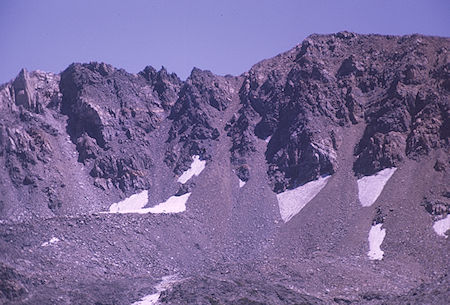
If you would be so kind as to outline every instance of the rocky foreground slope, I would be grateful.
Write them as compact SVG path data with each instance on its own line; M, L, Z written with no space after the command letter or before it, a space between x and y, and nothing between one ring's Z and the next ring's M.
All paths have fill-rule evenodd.
M0 87L0 301L15 304L130 304L156 292L162 304L360 304L445 303L450 297L448 287L450 184L450 95L450 39L417 35L398 37L343 32L331 35L313 35L288 52L260 62L240 76L218 76L195 68L185 82L172 73L147 67L136 75L103 63L73 64L59 74L22 70L14 80ZM167 276L177 278L169 284L154 285Z

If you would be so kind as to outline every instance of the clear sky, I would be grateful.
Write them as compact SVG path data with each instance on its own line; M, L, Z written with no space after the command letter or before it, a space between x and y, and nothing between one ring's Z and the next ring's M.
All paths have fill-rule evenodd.
M149 64L159 69L163 65L171 72L176 72L181 78L186 78L194 66L220 74L231 74L236 75L248 70L256 62L292 48L311 33L330 33L346 30L362 33L403 34L418 33L450 37L450 0L328 0L291 1L275 0L109 0L40 0L0 0L0 84L13 78L22 67L32 70L38 69L47 71L60 72L73 62L103 61L131 72L138 72Z

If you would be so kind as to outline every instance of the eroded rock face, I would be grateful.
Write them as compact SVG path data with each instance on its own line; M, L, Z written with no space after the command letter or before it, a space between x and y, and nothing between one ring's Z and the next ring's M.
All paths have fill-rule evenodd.
M63 94L62 112L68 116L68 131L79 153L79 161L90 167L90 175L95 178L95 184L102 189L107 189L114 185L125 192L148 187L145 177L152 166L151 147L146 139L147 135L159 127L161 121L167 117L167 110L173 104L178 92L181 81L174 75L169 75L165 69L158 72L149 66L137 75L130 74L105 64L92 63L83 65L77 64L72 65L61 74L61 82L60 87Z
M63 205L57 180L73 180L64 171L64 160L54 161L68 154L77 158L74 166L80 173L75 176L102 191L115 190L127 195L150 187L149 175L165 172L176 176L188 168L194 154L205 160L214 159L218 151L229 151L232 169L243 182L252 178L251 160L255 154L264 154L266 171L272 190L277 193L336 172L343 137L351 128L363 131L354 148L355 161L352 169L358 177L373 174L385 168L399 166L407 158L418 159L436 150L449 151L449 39L416 35L400 37L358 34L344 32L331 35L313 35L290 51L259 63L239 77L215 75L195 68L185 82L163 68L159 72L150 66L135 75L102 63L73 64L60 74L21 71L16 79L0 88L0 151L8 179L16 187L36 187L53 212ZM160 161L154 151L161 151L165 168L154 168ZM442 172L447 164L441 162L435 167Z
M61 95L59 91L58 85L60 77L56 74L37 71L29 73L26 69L22 69L19 74L13 82L9 89L11 96L17 106L22 106L26 109L32 112L39 113L43 113L43 107L55 107L61 102Z
M288 289L281 285L276 285L263 281L243 279L224 279L220 280L210 277L203 276L185 280L180 283L175 284L174 287L162 292L159 301L162 304L243 304L312 304L325 304L320 299Z
M41 167L51 168L51 162L55 154L55 145L52 140L62 135L58 129L53 126L47 116L51 109L58 108L62 97L59 91L59 75L37 71L30 73L23 69L14 81L0 87L0 154L3 172L0 176L4 179L8 179L19 193L23 192L22 188L28 186L32 189L38 187L38 182L45 179ZM8 189L6 181L2 184ZM17 206L21 203L10 203Z
M367 125L364 135L355 150L357 157L354 169L357 174L371 174L384 168L395 166L401 162L406 156L414 158L428 153L433 149L444 147L448 149L449 99L449 92L443 78L448 68L448 56L446 48L441 46L438 40L417 35L391 38L384 44L391 47L376 53L380 62L376 67L376 58L371 58L370 78L366 77L365 81L360 83L360 87L369 93L379 91L377 95L378 99L372 98L370 104L366 107L365 114ZM369 86L363 86L362 83L374 83Z
M225 112L233 100L237 100L237 94L239 78L230 76L223 77L215 75L208 71L204 71L194 68L191 74L184 84L181 88L178 99L172 108L168 119L172 121L167 141L168 145L164 162L178 174L187 169L191 161L191 156L198 155L203 159L211 159L212 146L217 145L220 136L223 131L222 123Z
M23 185L34 184L35 180L39 177L37 173L33 172L32 167L39 162L48 163L51 159L53 153L53 149L48 139L49 135L38 128L34 126L32 126L26 129L22 128L14 128L2 126L0 133L0 143L3 149L0 154L5 156L5 164L9 171L9 174L12 181L16 186Z
M26 282L25 281L24 277L20 275L12 268L5 265L2 262L0 265L0 301L7 303L8 302L18 301L22 297L28 293L22 282Z
M247 158L255 151L254 138L266 139L271 136L266 152L266 159L269 167L268 174L275 193L315 179L321 175L332 174L338 165L336 159L339 144L346 127L359 124L366 125L364 134L355 148L356 161L354 165L355 174L359 176L372 174L385 168L397 166L407 157L415 158L437 148L448 148L449 131L449 96L446 78L448 74L448 40L416 35L401 37L356 34L344 32L333 35L312 35L293 50L255 65L247 74L240 92L242 107L237 115L229 124L229 136L233 138L232 160L242 181L251 174L244 170Z
M437 175L435 177L433 185L429 191L424 197L421 204L425 209L432 217L434 221L437 221L445 218L450 212L450 187L447 182L450 178L450 170L449 172L450 163L449 161L450 155L446 155L442 154L442 155L438 157L433 168Z
M144 70L139 73L139 75L143 76L149 83L153 88L153 91L156 92L161 102L162 106L165 110L170 110L170 109L178 98L178 93L182 85L182 81L173 73L169 74L163 66L160 71L156 71L153 67L147 66Z

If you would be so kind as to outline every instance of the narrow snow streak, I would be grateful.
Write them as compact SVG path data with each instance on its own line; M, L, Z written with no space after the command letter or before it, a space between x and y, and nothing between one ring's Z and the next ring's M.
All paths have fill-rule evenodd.
M132 195L129 197L117 203L114 203L110 206L109 211L111 213L131 213L134 211L141 209L147 204L148 200L148 192L149 191L145 190L137 194Z
M48 242L45 242L41 244L42 247L46 247L47 246L55 243L60 241L60 239L56 237L52 237Z
M369 251L368 253L369 259L374 260L380 260L383 258L384 252L380 248L386 234L386 229L381 229L382 225L380 222L379 224L373 225L370 230L368 239L369 243Z
M246 183L246 182L241 180L240 178L239 181L239 187L242 188Z
M161 203L153 207L143 208L148 202L148 190L143 191L143 192L133 195L122 201L118 203L115 203L110 206L109 213L136 213L140 214L153 213L157 214L160 213L180 213L186 211L186 203L191 193L187 193L181 196L172 196L164 202Z
M449 214L444 218L435 222L433 226L434 231L440 236L442 236L446 238L448 237L446 234L447 231L450 230L450 214Z
M388 168L383 170L382 170L375 174L371 176L367 176L357 180L359 200L362 206L365 207L371 206L377 199L383 190L386 184L396 170L396 168Z
M190 168L184 172L183 173L178 179L177 181L183 184L185 183L194 176L198 176L204 169L206 164L206 161L202 160L200 160L200 156L196 155L191 158L193 158L193 162L191 164Z
M306 204L310 201L325 187L330 176L322 177L318 179L307 183L292 190L288 190L277 195L277 199L279 204L280 213L282 218L284 222L288 222L291 218L300 212Z
M175 283L179 281L177 275L168 275L170 276L165 276L163 277L161 282L154 287L157 291L157 292L153 294L145 296L139 301L133 303L130 305L155 305L159 304L158 300L160 296L161 292L162 292L168 289Z

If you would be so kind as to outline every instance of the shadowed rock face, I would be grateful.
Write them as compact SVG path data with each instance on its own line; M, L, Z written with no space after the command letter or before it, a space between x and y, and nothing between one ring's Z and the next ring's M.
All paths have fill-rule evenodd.
M152 166L151 147L146 139L147 135L159 127L161 121L167 117L167 109L171 104L170 98L176 95L179 88L180 81L175 75L169 76L165 70L157 72L147 68L138 75L129 74L122 70L118 70L108 65L92 63L94 64L73 64L61 74L60 88L63 95L62 106L62 113L68 116L67 131L76 147L79 155L78 160L90 168L90 175L94 178L95 184L103 189L107 189L113 186L125 192L138 189L149 188L145 178Z
M11 268L0 263L0 300L7 300L12 301L21 297L27 293L27 291L23 285L24 278L18 274Z
M223 131L222 123L225 112L230 104L237 99L237 86L239 82L239 78L230 76L226 77L216 76L208 71L204 71L194 68L191 74L181 88L178 98L171 110L168 119L172 121L167 142L169 144L166 153L165 162L169 167L174 168L175 173L180 174L182 170L186 170L191 161L191 155L199 155L204 159L211 159L211 147L218 141L220 136Z
M394 39L390 43L396 43L396 48L390 52L385 51L379 53L380 67L384 61L385 69L373 68L372 74L377 76L379 86L384 90L366 107L365 114L367 125L364 135L354 151L358 158L355 164L355 171L359 174L370 174L383 168L395 166L407 156L413 158L428 154L433 148L448 147L449 101L449 89L441 71L448 70L448 60L447 47L439 44L436 40L426 40L419 36L413 36ZM372 86L361 88L370 91L377 89L369 90Z
M272 285L260 280L255 281L239 279L226 279L220 280L210 277L197 277L199 278L190 279L174 285L174 287L162 293L160 300L162 304L238 304L253 304L257 305L262 304L325 304L320 299L290 290L283 286ZM192 290L193 286L197 289Z
M150 293L160 277L179 273L182 280L161 294L160 302L170 304L198 303L251 304L398 303L408 300L428 300L425 291L437 291L437 300L445 299L446 267L442 265L449 252L443 236L435 236L431 226L449 214L450 145L449 94L450 86L449 39L416 35L398 37L343 32L330 35L313 35L291 50L258 63L241 76L221 76L195 68L185 81L163 68L158 71L149 66L135 75L103 63L73 64L59 74L22 70L14 80L0 87L0 228L0 282L0 301L30 304L64 302L128 304ZM120 215L96 214L109 210L110 205L143 190L148 190L148 207L164 202L171 197L191 193L184 213L175 215ZM276 195L329 174L328 184L302 210L286 223L282 223ZM361 207L356 180L391 167L398 168L371 207ZM386 257L376 265L367 259L367 234L372 224L382 224L387 233L382 247ZM202 173L183 183L177 182L179 176L190 167L195 155L207 164ZM419 285L415 280L429 282L433 271L443 276L435 283ZM67 282L67 278L78 278L79 283ZM406 271L399 276L395 268Z
M388 167L396 166L406 157L415 157L426 154L433 148L448 147L449 102L448 79L448 40L429 38L418 35L405 37L367 36L350 33L341 33L334 35L313 35L293 50L257 64L247 73L240 93L243 106L238 117L233 120L230 134L233 138L233 163L238 167L245 163L245 155L251 155L253 134L261 140L271 136L266 152L266 157L269 167L268 172L274 191L278 192L315 179L321 175L331 174L337 169L336 155L343 128L357 124L366 126L363 135L355 149L354 171L358 176L371 174ZM249 178L241 175L242 181Z

